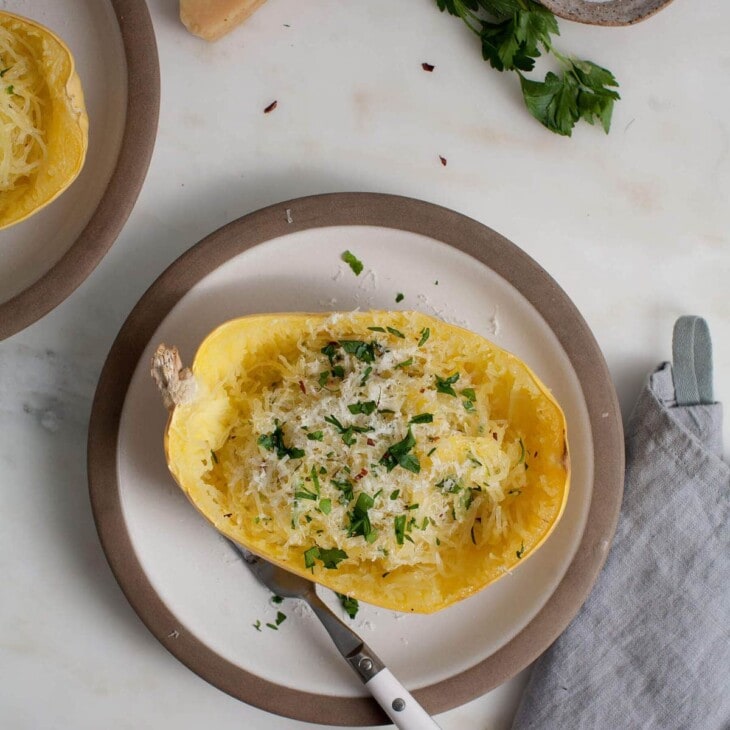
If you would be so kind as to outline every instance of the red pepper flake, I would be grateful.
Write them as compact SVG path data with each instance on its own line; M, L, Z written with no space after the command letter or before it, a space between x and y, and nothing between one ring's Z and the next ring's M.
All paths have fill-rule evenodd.
M366 468L362 468L360 472L353 478L357 481L358 481L368 474L368 470Z
M493 438L496 442L498 439L498 435L496 433L492 433Z
M278 102L279 101L275 100L267 106L264 110L264 113L267 114L271 112L275 109L276 109L278 105Z
M375 442L373 439L369 438L367 438L366 441L367 445L372 446L376 445L375 444Z
M423 70L427 72L432 72L435 68L435 66L424 61L421 65Z
M439 154L439 159L442 165L442 166L446 166L448 161L447 160L446 158L440 155Z
M232 513L225 513L224 516L225 518L229 518L232 517Z
M306 395L306 388L304 382L301 380L299 380L299 386L302 393Z
M426 392L425 391L425 388L421 388L419 392L422 393Z

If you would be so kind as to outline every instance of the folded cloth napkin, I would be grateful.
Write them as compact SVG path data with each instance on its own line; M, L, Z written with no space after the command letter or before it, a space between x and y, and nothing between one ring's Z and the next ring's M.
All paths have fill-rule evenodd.
M513 730L546 730L652 728L687 730L728 730L730 723L730 469L721 457L721 404L712 402L711 349L706 323L697 317L683 317L675 324L673 367L667 362L649 377L629 422L626 435L627 465L624 500L613 546L595 588L574 622L536 663L513 724Z

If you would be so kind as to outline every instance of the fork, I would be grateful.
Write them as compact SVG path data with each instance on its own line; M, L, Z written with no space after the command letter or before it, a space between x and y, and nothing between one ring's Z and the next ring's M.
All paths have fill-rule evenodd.
M308 604L329 634L339 651L392 721L401 730L441 730L436 723L359 636L341 621L327 605L317 595L313 582L274 565L229 540L230 543L254 575L261 583L278 596L303 600Z

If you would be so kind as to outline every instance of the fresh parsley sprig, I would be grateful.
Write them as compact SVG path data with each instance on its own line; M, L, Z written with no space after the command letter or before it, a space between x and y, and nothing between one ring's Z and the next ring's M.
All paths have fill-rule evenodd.
M570 136L576 123L581 120L592 124L599 122L607 134L610 128L614 102L621 98L615 89L620 85L612 73L592 62L565 56L552 46L552 37L559 35L558 23L553 13L533 0L436 0L439 9L460 18L481 40L483 58L499 71L515 71L519 76L524 100L530 113L547 128L561 135ZM523 74L534 69L536 59L542 55L542 51L552 55L558 62L561 68L559 72L547 72L544 81L530 80Z

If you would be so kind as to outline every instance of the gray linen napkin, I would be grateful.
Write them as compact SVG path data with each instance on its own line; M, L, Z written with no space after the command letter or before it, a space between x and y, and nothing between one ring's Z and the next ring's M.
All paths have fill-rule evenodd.
M572 624L536 663L513 724L513 730L660 728L664 730L727 730L730 726L730 466L721 459L721 404L712 402L710 337L703 320L686 317L676 322L674 342L674 368L667 362L649 377L629 422L626 435L627 465L625 491L617 532L608 560L590 597Z

